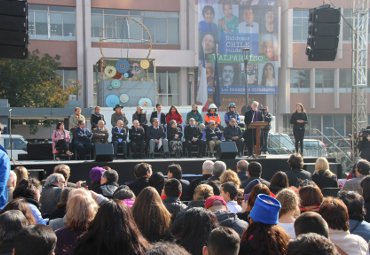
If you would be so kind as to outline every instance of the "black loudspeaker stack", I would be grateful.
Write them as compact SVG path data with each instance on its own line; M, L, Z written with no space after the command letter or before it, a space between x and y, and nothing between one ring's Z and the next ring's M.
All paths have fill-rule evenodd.
M306 53L309 61L334 61L336 57L339 39L340 28L341 10L340 8L331 8L330 5L324 5L317 8L310 9L309 14L309 23L307 45L306 49Z
M235 159L236 156L238 152L238 150L235 142L221 142L219 147L218 156L219 159Z
M95 144L95 160L98 162L106 162L113 161L114 153L114 151L113 144Z
M0 58L26 58L28 54L28 8L27 1L17 0L19 1L11 0L0 0Z

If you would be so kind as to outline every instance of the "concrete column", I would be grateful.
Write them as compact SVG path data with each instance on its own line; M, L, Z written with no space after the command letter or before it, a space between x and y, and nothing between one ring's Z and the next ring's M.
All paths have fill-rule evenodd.
M84 33L85 39L84 43L85 63L84 70L85 80L84 84L86 97L84 103L85 103L85 107L88 107L93 106L94 102L93 97L94 99L93 82L94 82L93 77L93 65L95 64L93 60L93 56L91 44L91 26L92 28L91 19L91 0L83 0L84 4L84 29L85 27Z
M80 104L86 106L84 102L85 102L86 95L84 68L85 64L84 53L84 9L83 5L84 0L76 0L76 29L77 51L77 80L81 83L81 87L79 91L78 100Z

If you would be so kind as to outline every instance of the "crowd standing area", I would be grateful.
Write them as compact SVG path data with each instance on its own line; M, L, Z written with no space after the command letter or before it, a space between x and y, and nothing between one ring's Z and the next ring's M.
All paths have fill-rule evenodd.
M151 255L238 255L295 255L316 254L364 255L369 254L370 222L370 163L362 158L357 162L345 183L338 186L337 177L331 172L327 158L317 158L313 174L302 169L304 162L301 154L292 154L288 161L290 169L286 171L277 171L269 181L261 178L263 170L261 164L255 161L239 160L234 169L228 169L223 161L204 160L201 176L190 181L183 178L181 165L171 163L163 172L153 172L150 163L138 163L133 170L136 180L123 180L127 184L118 186L119 176L116 170L101 166L95 166L90 170L87 182L69 183L70 169L68 165L61 164L56 166L53 173L41 182L29 177L26 167L18 166L10 172L7 187L1 195L8 198L0 203L0 254L71 255L87 254L92 255L114 254Z

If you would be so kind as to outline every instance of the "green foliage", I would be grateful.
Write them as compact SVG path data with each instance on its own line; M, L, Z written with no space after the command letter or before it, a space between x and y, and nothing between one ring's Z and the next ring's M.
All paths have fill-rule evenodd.
M62 107L68 102L68 96L76 91L76 86L72 86L65 89L62 89L60 77L55 73L60 64L58 61L59 59L59 55L54 58L49 55L40 56L39 52L35 50L25 59L0 59L0 98L7 98L12 107L30 107L34 108L41 107Z

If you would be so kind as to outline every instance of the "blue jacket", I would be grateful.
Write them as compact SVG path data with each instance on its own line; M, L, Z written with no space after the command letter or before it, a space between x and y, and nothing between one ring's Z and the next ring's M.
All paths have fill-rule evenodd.
M363 220L364 221L352 220L350 218L349 222L350 228L350 233L358 235L364 238L366 242L369 242L370 238L370 223L367 222Z
M6 152L5 148L0 145L0 209L4 208L7 202L8 197L7 188L7 183L9 178L10 172L10 160Z

